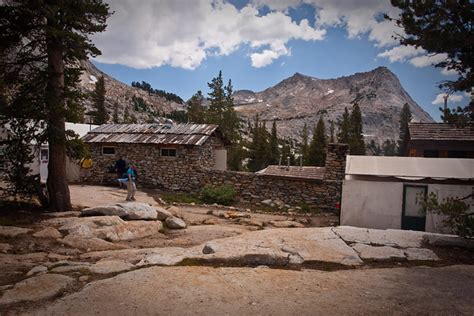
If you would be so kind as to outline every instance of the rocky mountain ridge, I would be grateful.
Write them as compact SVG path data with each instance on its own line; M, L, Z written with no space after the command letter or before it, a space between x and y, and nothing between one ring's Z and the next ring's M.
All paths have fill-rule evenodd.
M260 92L254 92L250 90L239 90L234 93L235 110L246 119L253 120L258 113L260 120L268 121L277 120L277 127L280 137L288 137L299 140L301 131L306 122L311 133L321 114L327 123L331 120L335 122L342 117L345 106L350 111L356 102L360 107L362 114L364 135L367 142L373 139L378 143L382 143L386 139L397 139L399 131L399 115L404 104L408 103L412 112L414 121L433 122L432 118L415 102L403 88L395 74L385 67L379 67L371 71L355 74L334 79L319 79L297 73L275 85ZM327 129L329 134L329 128L326 124ZM267 124L268 129L271 124Z

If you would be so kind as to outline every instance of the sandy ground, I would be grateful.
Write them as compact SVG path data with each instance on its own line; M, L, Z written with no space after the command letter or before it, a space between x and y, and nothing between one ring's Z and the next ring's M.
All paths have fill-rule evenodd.
M381 314L395 314L426 315L431 314L454 315L472 315L474 311L474 266L453 266L441 268L418 267L410 268L351 270L328 272L310 270L300 271L292 271L262 268L157 267L143 269L122 274L113 278L91 283L81 291L59 300L50 306L33 313L42 315L302 315Z

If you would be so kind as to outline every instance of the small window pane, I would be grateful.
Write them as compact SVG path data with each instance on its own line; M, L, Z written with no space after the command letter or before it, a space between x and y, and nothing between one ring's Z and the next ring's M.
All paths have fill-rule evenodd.
M43 160L48 160L48 149L41 149L40 154L40 159Z
M105 155L115 155L115 148L113 147L103 147L102 149L102 153Z
M166 157L176 157L176 149L166 148L162 148L161 151L161 156Z
M407 186L405 189L405 216L420 217L425 217L421 209L420 199L424 197L426 191L426 187L422 187Z

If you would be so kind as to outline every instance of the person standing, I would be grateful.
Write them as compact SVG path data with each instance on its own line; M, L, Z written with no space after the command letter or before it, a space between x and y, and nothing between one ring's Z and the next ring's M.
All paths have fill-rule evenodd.
M92 167L92 160L90 155L88 154L80 160L79 164L80 166L80 177L82 182L85 182L90 176L90 170Z
M117 176L119 183L119 187L121 188L122 186L122 182L119 180L123 178L124 178L124 174L126 173L127 169L126 162L121 155L118 160L115 163L115 171L117 172Z
M135 201L136 186L135 182L137 177L137 172L135 166L131 163L127 171L128 182L127 183L127 196L126 200L129 201Z

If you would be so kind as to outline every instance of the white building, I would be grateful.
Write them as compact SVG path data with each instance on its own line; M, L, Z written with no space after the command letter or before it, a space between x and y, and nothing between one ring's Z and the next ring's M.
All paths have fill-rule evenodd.
M440 200L449 197L464 197L474 194L474 159L437 158L405 157L347 156L346 175L343 184L340 224L362 227L384 229L407 229L434 232L448 233L449 229L443 226L443 216L421 212L417 197L421 194L436 193ZM472 197L464 202L470 203L470 208L474 212L474 201Z
M39 145L35 143L31 143L31 148L35 153L35 158L29 166L31 170L31 174L40 174L40 178L42 183L46 182L48 175L49 151L48 143ZM92 129L93 129L99 126L95 125L76 123L72 123L66 122L65 130L72 130L81 137L88 133ZM67 159L67 163L66 167L67 173L67 177L68 181L78 181L80 168L77 163L71 160L72 159ZM8 126L3 126L0 130L0 138L5 137L8 133Z

